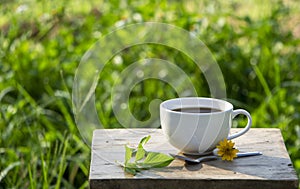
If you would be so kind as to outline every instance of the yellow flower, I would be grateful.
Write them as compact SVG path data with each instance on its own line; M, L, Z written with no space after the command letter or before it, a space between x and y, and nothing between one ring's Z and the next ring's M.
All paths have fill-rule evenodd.
M218 151L218 155L222 157L222 160L232 161L233 159L233 158L237 157L236 153L240 151L234 148L234 146L235 142L234 144L233 142L229 140L229 141L225 138L224 140L219 142L219 145L217 145Z

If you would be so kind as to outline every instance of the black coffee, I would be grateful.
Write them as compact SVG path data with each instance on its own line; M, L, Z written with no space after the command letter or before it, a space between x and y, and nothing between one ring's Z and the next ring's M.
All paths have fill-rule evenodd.
M173 111L181 112L192 113L207 113L220 112L223 110L213 108L205 107L187 107L185 108L181 108L173 109Z

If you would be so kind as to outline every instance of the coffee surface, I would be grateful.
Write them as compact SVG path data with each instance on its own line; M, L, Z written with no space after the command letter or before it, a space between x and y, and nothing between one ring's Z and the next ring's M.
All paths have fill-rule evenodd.
M207 107L187 107L183 108L177 108L172 110L175 111L180 112L191 113L206 113L221 112L221 111L222 110L213 108Z

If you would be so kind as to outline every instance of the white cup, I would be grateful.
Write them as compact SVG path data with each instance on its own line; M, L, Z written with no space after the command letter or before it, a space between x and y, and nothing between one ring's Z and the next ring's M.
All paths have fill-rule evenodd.
M220 141L226 138L231 139L238 137L246 133L250 128L252 124L252 119L250 114L245 110L241 109L233 110L233 105L226 101L212 98L190 97L185 98L178 98L165 101L160 104L160 120L162 129L170 144L181 151L188 154L201 154L213 150ZM246 116L248 120L246 127L237 133L229 136L229 132L232 125L232 120L237 114L242 114ZM208 109L219 110L215 112L209 111L205 113L197 112L191 113L189 108Z

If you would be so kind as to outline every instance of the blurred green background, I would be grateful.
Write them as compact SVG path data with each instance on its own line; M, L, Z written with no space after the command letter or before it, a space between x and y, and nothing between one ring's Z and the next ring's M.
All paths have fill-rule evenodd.
M169 23L180 27L192 32L208 46L222 70L226 82L228 99L235 107L247 109L253 116L253 127L281 128L288 151L299 176L300 174L300 27L300 4L295 0L287 0L211 1L207 0L169 1L163 0L123 1L83 0L63 1L55 0L50 1L42 0L0 0L0 158L0 188L88 188L90 149L83 141L74 122L71 97L74 74L82 56L97 40L118 27L128 24L150 21ZM132 62L145 58L160 58L177 63L190 77L200 96L209 96L209 90L201 72L187 56L170 48L154 45L141 45L122 51L107 64L101 76L102 82L98 84L96 92L97 104L101 122L108 128L122 127L114 117L110 101L110 91L116 77ZM155 98L166 99L177 97L175 91L166 83L150 78L138 84L132 90L129 106L133 114L140 120L146 120L150 116L147 110L150 101ZM241 118L234 122L234 127L244 126L245 120Z

